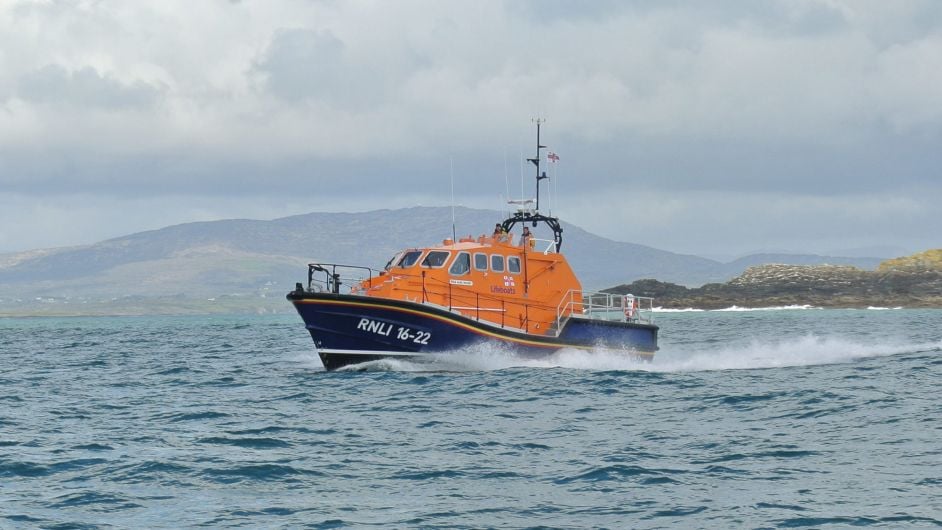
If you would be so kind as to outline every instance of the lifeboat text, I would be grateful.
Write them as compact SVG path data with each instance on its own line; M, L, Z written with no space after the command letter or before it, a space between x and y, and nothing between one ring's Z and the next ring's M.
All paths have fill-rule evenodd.
M394 328L393 324L366 318L361 318L357 326L358 330L375 333L384 336L391 336ZM395 335L397 339L404 341L410 341L417 344L427 344L431 336L431 332L421 331L413 331L412 329L399 326Z
M375 321L367 318L361 318L357 326L357 329L374 333L385 336L389 336L393 329L393 325L389 323L379 321Z
M507 294L515 294L515 290L513 287L509 287L491 286L490 290L492 293Z

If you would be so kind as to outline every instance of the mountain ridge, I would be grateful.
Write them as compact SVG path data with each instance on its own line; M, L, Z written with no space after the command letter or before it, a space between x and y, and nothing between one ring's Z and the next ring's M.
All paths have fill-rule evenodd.
M26 300L62 298L103 303L112 298L132 296L214 298L224 295L238 296L257 301L282 295L306 277L306 263L317 261L367 265L379 269L396 251L414 246L433 245L452 235L452 209L447 207L416 207L400 209L385 209L356 213L311 212L269 220L239 219L191 222L130 234L89 245L36 250L0 256L0 306ZM687 285L728 280L745 269L752 257L748 256L727 264L693 255L675 253L639 244L615 241L591 233L564 221L562 250L587 289L595 290L644 278L652 278ZM459 207L454 210L457 235L477 235L491 232L493 224L505 218L500 212ZM799 264L828 262L873 268L882 260L793 255L793 260ZM535 228L537 238L552 239L545 227ZM266 300L265 307L278 307Z

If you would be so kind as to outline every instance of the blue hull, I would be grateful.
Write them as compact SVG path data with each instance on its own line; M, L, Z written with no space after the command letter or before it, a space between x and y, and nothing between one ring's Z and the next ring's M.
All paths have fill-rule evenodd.
M292 292L286 296L294 305L311 335L325 368L332 370L351 364L392 357L412 358L430 354L442 354L485 343L498 344L519 356L529 358L547 357L562 348L594 349L599 348L623 351L644 358L652 357L657 348L658 327L650 324L593 320L573 316L566 321L559 335L539 335L496 326L424 304L362 296L322 293Z

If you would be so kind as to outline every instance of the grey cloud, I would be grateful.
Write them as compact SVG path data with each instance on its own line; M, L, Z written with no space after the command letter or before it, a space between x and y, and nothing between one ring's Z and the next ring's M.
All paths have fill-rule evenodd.
M266 84L273 94L290 102L294 102L317 97L325 97L336 98L342 96L344 91L359 80L353 64L345 64L345 44L330 32L305 29L290 29L278 31L264 54L255 64L255 71L263 76Z
M746 24L777 33L809 34L824 33L846 27L847 21L843 12L834 5L821 2L799 2L780 0L771 0L759 2L752 0L731 0L707 2L692 2L685 0L664 0L656 2L645 0L606 0L592 1L570 0L525 0L505 4L511 14L523 16L537 25L565 23L570 24L595 23L616 17L632 19L662 18L671 25L696 31L700 28L733 27Z
M90 107L108 109L118 109L148 107L157 102L160 96L160 89L143 82L124 83L107 75L103 75L93 68L87 66L73 71L67 70L60 65L50 64L25 75L19 80L17 94L22 99L38 103L70 104L79 107Z
M560 21L585 19L596 20L626 11L632 8L634 2L614 0L582 1L563 0L525 0L504 4L512 15L521 15L536 22L552 23Z
M374 38L359 34L344 40L331 31L302 28L277 30L265 50L254 62L250 71L265 89L288 104L319 102L329 104L333 107L360 113L397 100L405 83L417 73L435 67L429 57L403 42L379 48Z

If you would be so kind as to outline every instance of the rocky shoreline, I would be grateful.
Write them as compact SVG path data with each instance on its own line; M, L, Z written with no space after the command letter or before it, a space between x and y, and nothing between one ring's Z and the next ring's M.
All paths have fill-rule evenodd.
M815 307L830 308L902 307L911 308L942 308L942 248L907 257L884 261L874 272L850 266L836 265L807 266L772 264L750 267L741 275L726 283L713 283L693 288L651 279L641 280L607 289L606 292L655 297L655 306L676 309L720 309L734 306L754 308L810 305Z

